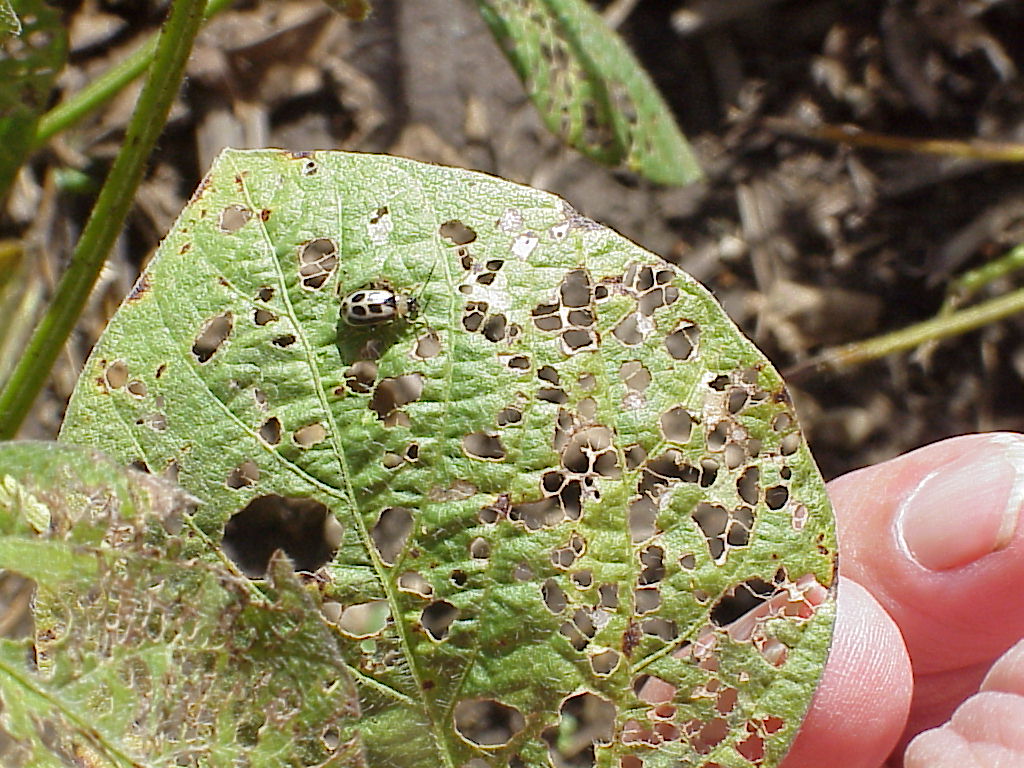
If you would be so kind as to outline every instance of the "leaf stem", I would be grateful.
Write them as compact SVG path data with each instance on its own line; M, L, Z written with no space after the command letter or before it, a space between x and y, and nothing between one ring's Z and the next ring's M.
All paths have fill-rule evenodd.
M814 126L805 125L794 120L770 118L764 122L767 127L776 132L829 142L893 152L918 153L987 161L1017 163L1024 162L1024 142L1000 142L977 139L967 140L926 139L894 136L862 130L852 126L826 124Z
M947 338L968 332L1000 320L1024 310L1024 289L1019 289L1008 294L870 339L826 349L811 359L787 371L783 376L793 381L804 378L813 371L843 369L898 352L916 347L926 342Z
M33 148L38 149L57 134L67 129L97 109L112 98L131 82L142 74L152 62L156 53L159 33L155 33L140 46L136 51L108 70L98 78L41 117L36 129ZM207 20L231 5L232 0L210 0L203 16Z
M193 42L202 22L206 0L173 0L168 18L156 42L152 64L121 147L73 253L68 268L58 284L47 311L37 326L23 354L0 395L0 439L9 439L14 436L48 377L53 364L78 318L131 206L147 160L162 130L182 77Z

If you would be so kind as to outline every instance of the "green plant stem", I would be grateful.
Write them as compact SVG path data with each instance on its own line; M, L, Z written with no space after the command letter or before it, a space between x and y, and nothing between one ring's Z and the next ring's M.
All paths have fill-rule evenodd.
M952 281L946 302L942 310L948 314L981 288L1024 267L1024 245L1018 245L1003 256L966 273Z
M54 136L70 127L103 105L144 72L152 62L156 53L159 33L155 33L133 53L95 80L41 117L36 129L33 148L38 149ZM209 0L203 19L207 20L231 5L233 0Z
M1008 294L877 337L824 350L819 355L787 372L785 376L793 379L804 378L809 372L825 369L842 369L915 347L924 343L959 335L995 322L1024 310L1024 289L1019 289Z
M152 66L127 129L124 142L106 180L74 251L68 268L59 282L49 306L0 395L0 439L9 439L14 436L48 377L54 361L78 319L133 201L135 191L142 177L147 160L162 130L182 77L193 42L202 22L206 0L174 0L167 20L157 41Z

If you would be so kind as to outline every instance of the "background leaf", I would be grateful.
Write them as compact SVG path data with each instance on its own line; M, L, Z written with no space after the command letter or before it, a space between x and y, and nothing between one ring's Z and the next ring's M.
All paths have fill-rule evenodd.
M226 566L184 520L195 501L172 485L136 471L125 471L93 451L50 444L0 444L0 567L35 580L35 668L29 668L25 645L9 641L0 644L0 735L0 761L5 766L89 766L227 765L245 753L254 765L360 765L358 745L346 731L358 711L354 688L340 661L335 640L320 615L315 595L303 587L285 560L274 560L269 580L258 587ZM49 530L39 534L40 507L49 519Z
M0 0L0 37L4 37L12 34L16 35L21 33L22 28L20 20L17 14L11 4L10 0Z
M42 0L13 0L13 9L21 20L20 33L0 36L0 200L4 199L15 175L32 147L37 120L47 107L53 86L67 56L67 38L58 12Z
M481 13L519 75L548 129L588 157L610 165L622 164L657 183L683 186L700 178L700 167L674 118L646 72L621 39L584 0L476 0Z
M360 741L371 766L587 765L776 765L796 731L818 679L832 631L835 540L827 499L779 376L696 282L673 266L582 216L554 196L487 176L394 158L329 152L227 151L221 156L99 342L76 388L61 436L177 476L203 503L194 520L212 540L224 542L253 574L263 567L255 541L284 547L317 571L340 646L360 693ZM339 318L339 306L367 287L417 301L418 314L355 328ZM340 527L324 556L313 556L332 520ZM292 530L303 509L319 524L301 534Z

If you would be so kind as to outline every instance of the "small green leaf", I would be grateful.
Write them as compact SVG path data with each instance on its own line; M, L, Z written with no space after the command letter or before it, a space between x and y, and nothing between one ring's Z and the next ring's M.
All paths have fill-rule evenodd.
M67 55L67 38L58 12L42 0L13 0L13 9L7 0L0 0L8 9L13 10L23 23L17 33L0 37L0 201L4 200L15 175L25 160L32 145L36 124L43 111L47 108L53 85L63 66ZM0 22L4 14L0 11Z
M21 22L17 14L11 4L11 0L0 0L0 39L10 35L19 35L22 30Z
M19 482L13 477L5 474L0 480L0 507L11 511L17 518L22 519L37 533L42 533L49 529L50 517L48 508Z
M660 184L683 185L696 181L702 175L696 159L674 118L647 74L623 41L584 0L477 0L478 8L519 75L549 130L588 157L609 165L621 164Z
M254 765L360 765L358 736L350 731L358 711L355 690L320 611L318 596L300 583L286 560L273 559L268 581L257 586L229 568L187 522L195 500L173 486L139 472L123 470L95 452L70 446L12 443L0 445L0 471L21 502L8 492L0 502L0 567L36 581L34 670L26 664L26 648L11 642L0 645L0 762L5 768L74 765L109 766L231 764L244 753ZM45 505L50 524L44 533L25 523L23 499Z
M70 404L61 439L98 446L121 459L176 472L183 487L203 501L194 521L214 543L222 541L249 573L260 574L269 551L280 546L317 575L329 620L359 692L361 746L369 766L544 766L592 753L596 766L777 765L800 723L821 672L831 636L836 543L825 488L797 426L784 384L766 359L739 333L705 289L676 267L582 216L557 197L484 175L388 157L327 152L293 154L266 150L222 154L90 356Z

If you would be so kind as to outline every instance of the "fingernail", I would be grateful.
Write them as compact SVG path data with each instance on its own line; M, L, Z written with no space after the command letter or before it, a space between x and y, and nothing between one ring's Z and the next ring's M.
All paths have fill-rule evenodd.
M927 475L902 503L897 517L897 525L908 554L926 569L940 571L961 567L1008 545L1014 535L1024 498L1024 440L1017 436L1002 434L992 436L974 450L963 453Z

